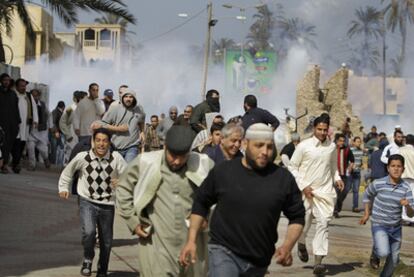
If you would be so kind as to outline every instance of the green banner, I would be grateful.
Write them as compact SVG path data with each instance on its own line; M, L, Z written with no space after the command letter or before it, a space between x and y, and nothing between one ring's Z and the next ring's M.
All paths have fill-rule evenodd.
M225 60L226 84L226 91L233 92L243 93L266 94L271 92L272 86L272 79L275 75L277 60L276 53L271 51L261 51L254 53L248 49L244 50L242 56L240 49L232 49L226 51Z

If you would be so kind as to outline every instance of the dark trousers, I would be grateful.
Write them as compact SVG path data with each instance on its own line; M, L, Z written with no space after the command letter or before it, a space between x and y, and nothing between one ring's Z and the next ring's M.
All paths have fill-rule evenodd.
M12 166L15 167L19 165L23 154L23 152L26 142L19 139L15 139L12 149L12 155L13 159L12 162Z
M344 191L340 191L335 185L335 189L337 194L337 200L334 211L339 213L342 209L343 203L346 198L349 191L351 187L349 186L351 185L349 176L341 176L342 181L343 181L345 186L343 190Z
M9 161L9 158L13 148L14 143L16 139L16 134L11 135L9 134L5 131L5 136L3 144L1 148L1 150L4 162L4 166L7 166Z
M96 241L96 226L98 230L100 249L98 265L98 270L101 272L107 272L108 268L113 237L114 211L114 205L102 205L93 203L81 197L80 198L80 215L82 235L82 243L84 250L84 258L86 259L93 260L95 253L94 249Z

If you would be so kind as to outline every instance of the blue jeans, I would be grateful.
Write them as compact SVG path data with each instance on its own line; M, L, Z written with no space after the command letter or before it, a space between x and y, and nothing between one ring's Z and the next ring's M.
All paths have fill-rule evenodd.
M257 267L236 255L231 251L225 247L221 245L213 244L208 244L208 254L209 266L208 277L239 277L246 276L253 277L263 277L267 271L267 267Z
M380 258L387 257L382 271L379 277L391 277L395 269L399 262L399 255L401 246L402 230L401 225L397 226L385 226L377 225L373 223L371 228L373 237L375 255Z
M123 157L128 164L130 162L138 156L139 152L138 146L133 146L128 148L120 150L117 150Z
M361 179L361 175L359 172L355 172L351 174L350 179L350 188L352 188L353 194L353 209L358 208L359 204L359 191Z
M114 205L102 205L93 203L79 196L81 226L82 234L82 243L84 250L84 258L86 259L93 260L95 253L94 249L96 241L96 226L98 230L100 249L98 266L99 272L107 272L112 244L113 236L114 212Z

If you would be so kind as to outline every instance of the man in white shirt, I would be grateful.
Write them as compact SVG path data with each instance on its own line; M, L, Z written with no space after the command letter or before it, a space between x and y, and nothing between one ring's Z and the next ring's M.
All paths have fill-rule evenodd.
M85 97L79 102L77 107L74 113L73 124L74 129L76 134L79 138L79 140L85 139L89 139L92 134L91 124L95 121L100 120L105 112L105 107L103 101L99 99L99 85L95 83L89 84L89 97Z
M412 190L414 191L414 135L410 134L409 133L406 137L406 145L400 148L399 150L401 155L404 157L405 161L405 169L402 175L402 178L410 185ZM403 209L403 214L402 216L403 220L408 221L414 223L414 218L410 218L407 216L405 206Z
M382 153L381 160L386 166L388 163L388 157L395 154L400 154L400 147L404 146L403 145L403 140L404 138L403 133L402 131L397 129L394 133L394 141L384 148L383 152Z
M322 259L328 254L328 223L332 219L336 196L336 192L333 183L337 186L339 190L343 190L344 184L339 175L337 170L336 153L336 146L328 138L328 132L330 120L329 115L323 114L314 120L313 127L313 136L299 143L290 161L288 168L295 178L299 188L302 192L306 213L304 230L301 237L298 242L298 251L299 257L303 262L307 262L309 258L306 248L306 237L311 225L313 216L316 221L316 229L313 241L313 252L315 256L314 274L322 274L326 271L326 267L322 263Z

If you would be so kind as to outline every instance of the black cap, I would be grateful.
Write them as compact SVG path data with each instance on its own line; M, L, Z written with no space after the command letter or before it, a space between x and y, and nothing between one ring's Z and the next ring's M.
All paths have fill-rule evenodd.
M176 155L184 155L191 151L191 147L194 137L193 131L190 127L178 125L173 125L168 131L166 135L165 145L168 150L172 153Z

